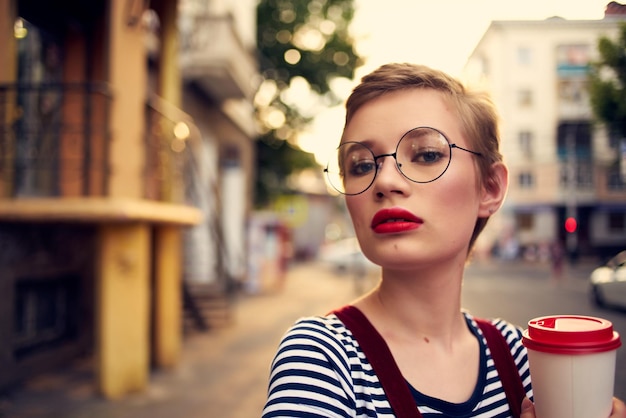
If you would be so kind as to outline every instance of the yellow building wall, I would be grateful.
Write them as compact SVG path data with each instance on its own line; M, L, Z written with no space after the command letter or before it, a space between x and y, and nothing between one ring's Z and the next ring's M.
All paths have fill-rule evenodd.
M0 83L11 83L15 81L17 76L16 51L16 44L14 36L14 25L17 14L17 6L14 0L0 0ZM11 189L13 173L9 164L5 164L3 170L0 171L0 196L5 196L11 194ZM6 115L6 120L0 121L0 125L11 126L15 112L7 108ZM14 101L7 98L5 105L10 106ZM4 158L11 158L11 155L5 155Z
M179 362L182 342L182 294L181 290L182 262L182 239L180 227L174 226L160 225L155 228L155 243L154 260L155 264L154 307L154 362L157 366L166 367L173 367Z
M110 153L111 163L111 174L109 187L110 197L124 197L139 198L143 196L143 176L145 107L147 83L147 60L145 46L145 34L140 25L129 26L126 14L127 0L113 0L110 4L109 50L108 77L113 96L110 121L111 135Z
M15 0L0 0L0 45L2 46L0 50L0 83L11 82L15 81L16 73L14 27L15 20L17 15Z
M179 45L177 15L177 1L164 1L154 5L159 16L161 25L160 30L161 35L160 39L161 47L161 65L159 68L158 89L157 93L171 104L180 107L182 103L182 88L179 60Z
M106 397L112 399L120 398L127 393L144 389L148 381L150 342L150 232L149 225L144 223L104 225L100 227L98 241L98 270L96 299L97 331L96 341L97 349L96 355L99 390Z

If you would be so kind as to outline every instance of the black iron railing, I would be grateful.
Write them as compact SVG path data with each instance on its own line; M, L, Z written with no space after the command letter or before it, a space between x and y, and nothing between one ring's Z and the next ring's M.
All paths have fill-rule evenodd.
M91 196L109 196L111 131L109 118L112 100L108 85L101 83L0 84L0 198ZM191 117L180 109L155 95L150 95L147 100L145 119L145 160L142 198L175 203L188 203L193 200L196 166L193 154L193 144L200 140L200 134Z
M101 83L84 83L16 84L0 84L0 198L18 197L99 196L107 195L109 174L109 146L110 142L109 115L111 96L107 86Z
M144 194L147 199L197 206L197 192L204 193L207 189L201 186L202 181L195 156L202 141L201 134L192 117L177 107L156 95L149 95L146 110L146 138L144 174Z

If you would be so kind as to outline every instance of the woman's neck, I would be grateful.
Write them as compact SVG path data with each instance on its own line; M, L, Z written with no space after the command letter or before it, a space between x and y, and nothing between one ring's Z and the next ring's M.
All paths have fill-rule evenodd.
M455 267L451 264L430 269L413 270L409 273L384 268L382 279L378 286L358 301L356 304L382 334L389 333L401 338L409 338L416 337L440 340L444 345L452 344L454 336L462 335L462 330L466 328L461 310L461 294L463 271L463 266Z

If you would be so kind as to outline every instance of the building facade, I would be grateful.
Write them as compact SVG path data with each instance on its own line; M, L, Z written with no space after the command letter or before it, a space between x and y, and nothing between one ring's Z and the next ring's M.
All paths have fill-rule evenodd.
M607 14L603 20L567 20L556 17L540 21L493 21L469 58L464 70L464 78L469 85L488 91L497 105L502 121L502 151L510 171L510 188L499 224L499 239L514 238L523 252L530 256L553 245L561 245L572 256L607 256L626 247L626 184L620 174L620 158L619 141L608 134L601 124L594 120L586 86L590 63L598 58L597 45L599 37L606 36L615 39L619 26L626 18L618 7L617 14Z
M257 75L251 38L241 43L240 33L254 32L254 19L254 5L249 2L206 1L193 3L203 9L192 29L199 38L190 40L182 25L190 17L189 8L175 0L140 1L124 0L66 1L0 0L0 249L0 391L39 373L65 365L82 354L93 358L95 386L103 396L114 399L146 387L152 367L168 368L177 364L183 337L183 312L188 280L224 283L223 276L245 275L238 263L245 248L245 219L251 203L253 123L250 103Z
M182 107L194 118L202 137L202 148L198 155L199 174L202 179L195 197L197 206L202 208L205 215L203 223L191 229L186 237L185 280L213 287L218 291L235 286L244 280L247 273L247 225L252 211L254 163L254 141L257 135L252 102L260 81L256 56L256 2L252 0L181 0L179 4L180 56L182 79ZM211 193L205 193L207 183Z

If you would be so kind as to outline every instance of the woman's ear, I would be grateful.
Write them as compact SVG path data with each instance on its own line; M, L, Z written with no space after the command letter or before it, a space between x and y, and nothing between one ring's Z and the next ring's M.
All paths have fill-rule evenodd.
M501 162L496 162L491 167L490 175L484 180L481 189L481 198L478 216L484 218L491 216L500 208L505 198L508 187L508 168Z

